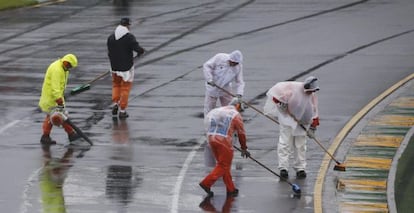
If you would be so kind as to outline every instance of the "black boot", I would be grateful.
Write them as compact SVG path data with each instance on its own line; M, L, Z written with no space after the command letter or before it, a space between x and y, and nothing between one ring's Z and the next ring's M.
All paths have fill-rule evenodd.
M282 169L281 171L280 169L280 174L281 178L286 179L287 179L289 175L288 176L288 171L284 169Z
M235 190L231 192L227 192L227 196L229 197L229 196L233 197L237 197L239 192L240 191L236 188Z
M118 115L118 105L114 105L112 109L112 115L113 117L117 117Z
M211 189L207 187L200 183L199 182L200 187L208 194L208 197L210 197L214 196L214 194L211 190Z
M301 171L297 171L296 175L297 179L303 179L307 177L307 175L305 171L303 170L299 170Z
M123 111L119 112L119 118L121 119L125 119L130 116L128 114L126 111L122 112Z
M42 135L41 139L40 140L41 144L44 145L51 145L56 144L56 141L52 140L50 136L48 135Z

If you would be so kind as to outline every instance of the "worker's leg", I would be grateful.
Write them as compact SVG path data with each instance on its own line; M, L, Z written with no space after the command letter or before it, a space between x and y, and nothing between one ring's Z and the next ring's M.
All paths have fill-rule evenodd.
M120 95L120 99L119 104L121 112L126 110L126 109L128 105L130 91L132 86L132 82L123 81L122 79Z
M40 141L41 143L46 145L46 144L50 145L52 144L56 144L56 141L52 140L50 136L51 131L53 126L51 122L50 121L50 116L51 115L47 114L43 122L42 127L42 133L43 131Z
M205 118L208 113L209 112L216 107L217 99L217 97L213 97L211 96L206 92L204 104L204 116Z
M215 167L214 168L201 182L202 185L208 188L210 188L219 178L223 177L224 174L226 170L225 165L227 164L222 162L224 158L221 156L226 155L224 148L223 149L224 145L219 142L211 141L210 142L210 146L213 153L215 157L217 162Z
M112 103L117 104L119 103L121 96L121 89L122 77L118 76L117 75L113 73L112 76Z
M278 157L278 169L281 170L288 170L289 166L289 158L291 154L292 150L293 137L292 134L292 128L289 126L284 125L280 125L279 127L280 129L280 133L278 145L277 149Z
M53 126L51 122L50 123L50 118L49 114L47 114L43 122L42 128L43 132L43 135L45 135L49 136L51 132Z
M304 136L295 136L294 139L294 145L295 149L294 160L294 169L297 171L301 171L306 169L306 152L307 148L306 141L306 136L302 135Z
M227 106L231 101L233 97L231 95L227 94L226 94L222 96L220 96L220 102L221 106Z
M225 147L221 150L219 150L225 154L223 154L221 155L219 161L218 159L218 163L222 164L223 169L224 167L223 182L225 183L227 192L231 192L235 191L235 187L234 183L232 179L231 170L231 166L233 158L233 150L229 148L231 147L226 147L222 146Z

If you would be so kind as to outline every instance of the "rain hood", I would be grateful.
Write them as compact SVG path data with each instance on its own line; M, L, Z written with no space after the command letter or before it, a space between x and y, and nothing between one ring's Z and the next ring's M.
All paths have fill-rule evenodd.
M129 29L127 27L120 25L119 24L115 30L115 39L118 40L128 33L129 33Z

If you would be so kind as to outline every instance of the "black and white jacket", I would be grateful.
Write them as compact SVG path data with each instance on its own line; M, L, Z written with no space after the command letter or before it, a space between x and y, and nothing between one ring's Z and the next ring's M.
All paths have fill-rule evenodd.
M108 55L109 57L112 71L126 71L130 70L134 63L133 60L134 56L133 55L133 51L137 52L137 56L141 55L146 51L139 44L136 39L134 35L130 33L127 27L120 25L118 25L114 33L109 36L107 40Z

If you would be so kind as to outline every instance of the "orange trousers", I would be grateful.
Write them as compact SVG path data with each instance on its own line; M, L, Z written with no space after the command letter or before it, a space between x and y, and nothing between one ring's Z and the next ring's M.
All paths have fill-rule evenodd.
M50 121L50 116L51 115L47 114L43 122L42 128L43 130L43 134L46 135L50 135L53 125ZM64 122L62 125L65 131L69 134L73 133L74 131L74 129L68 124Z
M119 76L115 74L112 74L112 103L118 103L121 110L125 110L127 108L128 104L129 94L132 86L132 82L128 82L123 80L122 77Z
M232 148L222 142L216 141L210 141L209 143L216 160L216 165L214 169L201 181L201 184L209 188L220 178L222 177L224 183L226 187L227 192L234 192L235 188L232 178L231 172L231 168L233 157L233 152Z

